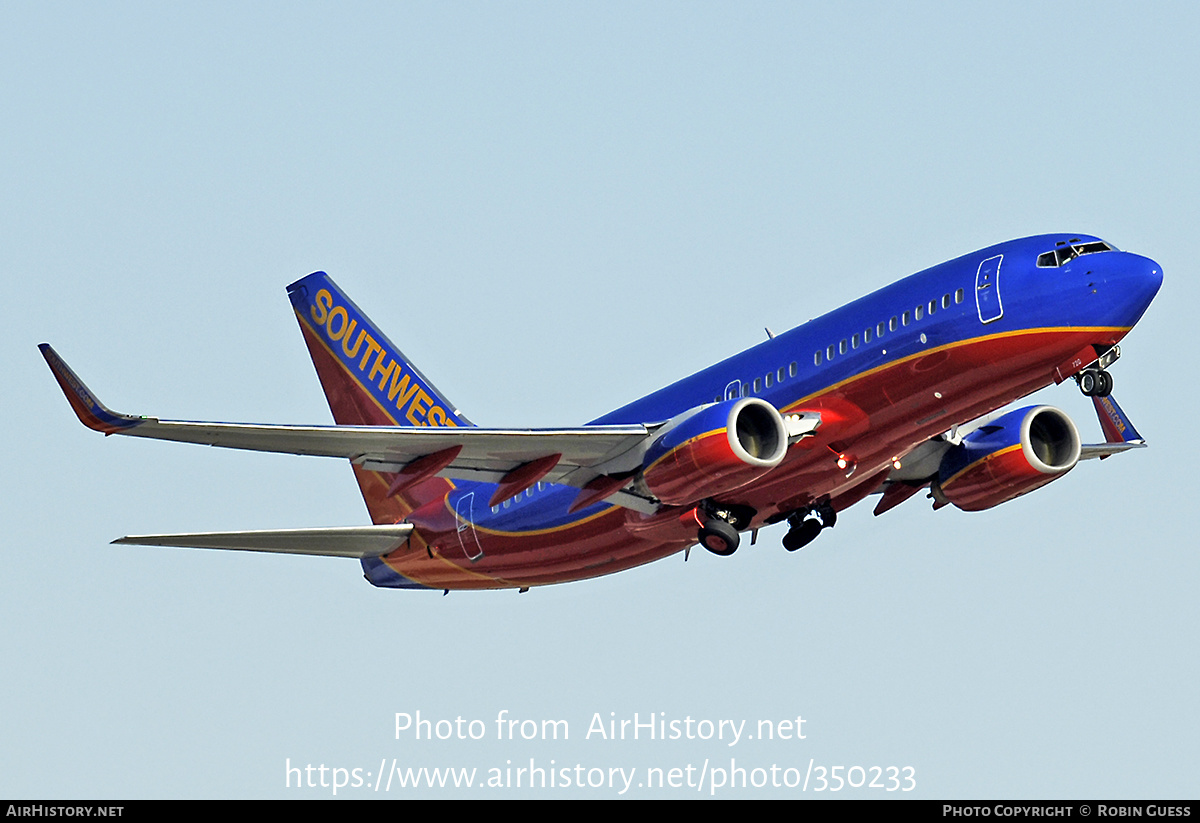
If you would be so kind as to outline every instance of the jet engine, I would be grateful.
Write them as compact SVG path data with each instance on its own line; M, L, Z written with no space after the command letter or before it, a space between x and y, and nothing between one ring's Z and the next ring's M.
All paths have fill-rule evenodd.
M666 504L683 505L739 488L761 477L782 462L788 448L788 436L781 414L763 399L748 397L695 408L670 420L643 457L643 478L650 491Z
M934 489L935 497L966 511L978 511L990 508L1033 490L1063 475L1077 464L1081 451L1081 441L1075 424L1063 411L1049 406L1032 406L1013 411L969 433L960 444L950 449L943 457Z

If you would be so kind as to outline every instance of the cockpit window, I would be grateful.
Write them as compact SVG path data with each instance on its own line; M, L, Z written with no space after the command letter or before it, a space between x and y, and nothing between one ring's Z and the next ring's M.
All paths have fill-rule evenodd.
M1115 250L1112 246L1102 241L1092 241L1070 245L1064 245L1051 251L1045 252L1037 257L1037 267L1058 267L1081 255Z

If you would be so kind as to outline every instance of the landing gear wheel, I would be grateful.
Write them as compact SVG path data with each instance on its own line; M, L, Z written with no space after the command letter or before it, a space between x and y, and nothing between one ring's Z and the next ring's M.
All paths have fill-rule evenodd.
M1113 379L1110 373L1102 369L1090 369L1081 373L1078 381L1080 389L1085 396L1092 397L1096 396L1106 397L1111 394L1113 387Z
M725 521L713 518L707 521L699 531L698 542L711 552L720 556L730 556L737 550L740 540L740 536L734 527Z
M782 541L784 548L790 552L796 551L804 547L814 540L822 530L833 527L837 520L837 512L828 501L827 501L816 506L794 512L788 519L790 528Z
M1089 370L1081 373L1079 379L1079 386L1083 394L1088 397L1095 396L1097 387L1099 372Z
M785 549L791 553L803 548L814 540L822 529L821 521L811 518L807 518L792 524L791 528L784 537L782 542Z

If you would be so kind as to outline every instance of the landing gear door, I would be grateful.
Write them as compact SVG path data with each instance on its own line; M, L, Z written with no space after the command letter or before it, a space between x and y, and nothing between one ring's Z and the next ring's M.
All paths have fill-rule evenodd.
M478 539L473 520L473 505L475 493L470 492L457 499L455 503L455 511L457 523L457 534L460 545L467 559L475 561L482 557L483 551Z
M977 272L976 283L976 300L979 318L982 323L986 324L1001 318L1003 314L1003 310L999 288L999 277L1003 254L985 259L980 264Z

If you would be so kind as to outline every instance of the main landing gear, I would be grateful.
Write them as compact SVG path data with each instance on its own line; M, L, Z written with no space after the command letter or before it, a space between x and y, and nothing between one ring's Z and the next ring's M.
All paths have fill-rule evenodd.
M791 552L797 551L812 542L823 529L831 528L835 525L837 517L836 512L829 503L825 502L819 505L799 510L791 515L788 519L790 529L782 540L784 548Z
M1113 389L1113 378L1105 369L1088 369L1079 373L1076 378L1081 391L1087 397L1106 397L1110 395Z
M733 554L739 546L740 540L740 535L732 525L717 518L711 518L704 523L699 532L698 539L701 545L713 553L720 556L728 556Z
M739 529L748 528L755 512L747 507L710 504L690 510L684 517L699 527L697 542L711 552L720 556L730 556L737 550L740 540ZM822 530L831 528L836 524L837 516L836 510L827 501L792 512L787 518L790 528L783 540L783 545L790 553L799 550L814 540ZM773 518L767 522L779 522Z
M699 526L697 541L709 551L720 556L731 556L738 548L740 541L739 529L743 529L748 527L755 513L753 509L738 505L710 503L693 510L689 513Z

